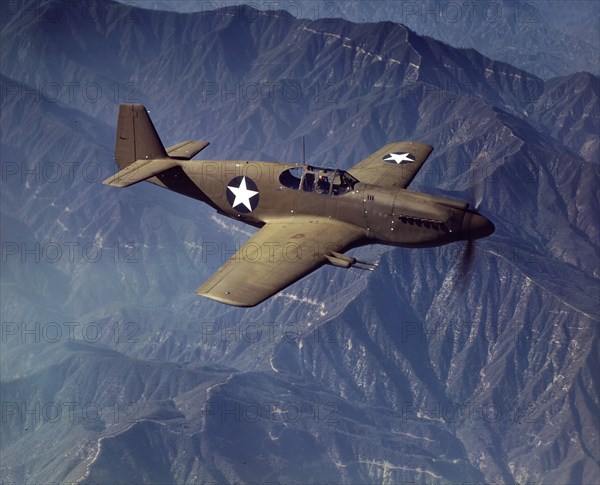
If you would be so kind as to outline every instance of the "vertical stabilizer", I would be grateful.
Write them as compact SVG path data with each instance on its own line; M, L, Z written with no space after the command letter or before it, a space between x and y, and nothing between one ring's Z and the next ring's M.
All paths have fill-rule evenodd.
M166 159L168 156L162 143L152 123L145 107L140 104L122 104L119 109L119 116L116 139L115 154L115 158L120 169L123 169L138 160Z

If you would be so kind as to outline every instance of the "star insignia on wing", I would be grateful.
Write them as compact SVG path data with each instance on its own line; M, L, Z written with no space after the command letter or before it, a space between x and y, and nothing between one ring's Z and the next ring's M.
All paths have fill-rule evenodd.
M259 194L258 190L252 190L257 189L256 184L250 179L244 176L240 177L237 177L231 181L227 187L234 197L234 201L230 200L233 196L228 198L232 207L242 212L249 212L253 211L257 204L257 200L254 201L254 205L252 204L251 199ZM238 185L235 184L239 181Z
M415 162L415 156L410 153L406 152L404 153L390 153L382 158L387 162L399 164L407 164Z

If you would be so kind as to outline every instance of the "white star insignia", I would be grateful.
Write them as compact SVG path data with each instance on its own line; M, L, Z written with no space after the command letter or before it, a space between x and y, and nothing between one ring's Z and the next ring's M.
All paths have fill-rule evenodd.
M228 186L228 189L235 195L235 199L232 205L233 209L234 208L242 203L249 211L253 210L249 200L259 192L248 189L246 183L246 177L243 177L239 187Z
M405 162L411 163L415 161L413 156L409 153L391 153L384 157L385 162L386 161L393 161L398 164L407 163Z

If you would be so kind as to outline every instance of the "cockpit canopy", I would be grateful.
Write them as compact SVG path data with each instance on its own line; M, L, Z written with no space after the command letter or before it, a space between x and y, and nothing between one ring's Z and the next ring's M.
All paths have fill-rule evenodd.
M337 169L313 167L308 165L294 167L286 170L281 173L279 179L280 183L284 186L293 189L300 189L307 192L313 192L326 195L341 195L352 190L357 182L359 181L347 172Z

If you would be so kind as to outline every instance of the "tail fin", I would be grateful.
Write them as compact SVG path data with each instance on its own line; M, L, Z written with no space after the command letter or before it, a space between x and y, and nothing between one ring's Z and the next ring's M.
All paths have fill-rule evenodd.
M115 158L118 165L121 170L132 164L137 160L165 159L169 158L149 116L144 106L140 104L121 104L119 110L119 117L117 131L115 151Z
M161 141L144 106L140 104L124 104L119 106L119 115L116 138L115 155L116 162L120 169L117 173L104 181L105 184L117 187L125 187L150 178L179 165L179 160L189 160L199 152L208 146L210 142L202 141L189 141L181 142L165 150Z

